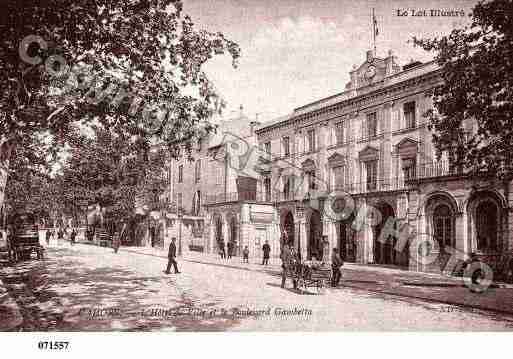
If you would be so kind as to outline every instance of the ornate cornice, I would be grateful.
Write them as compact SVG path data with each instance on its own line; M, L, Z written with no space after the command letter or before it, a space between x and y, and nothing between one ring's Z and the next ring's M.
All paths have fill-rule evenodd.
M421 86L425 86L431 88L441 81L440 76L441 70L437 70L391 85L377 88L371 91L327 106L316 110L295 116L293 115L290 119L260 129L256 132L260 136L267 136L268 133L273 133L276 131L282 131L290 126L294 126L307 127L326 120L325 115L331 116L328 120L333 118L350 114L358 111L360 107L380 106L387 102L394 101L404 96L404 92ZM425 88L419 92L427 91Z

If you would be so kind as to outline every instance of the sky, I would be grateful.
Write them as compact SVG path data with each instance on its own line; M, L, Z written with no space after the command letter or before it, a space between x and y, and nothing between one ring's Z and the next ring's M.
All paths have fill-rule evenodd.
M349 72L354 64L359 65L365 61L365 52L372 48L372 29L371 14L374 7L379 33L376 39L377 57L383 57L392 49L402 65L412 60L429 61L433 56L407 42L414 36L428 38L447 34L454 28L468 24L470 11L477 1L463 0L425 0L421 2L410 0L382 1L328 0L184 0L184 12L190 15L198 28L213 31L220 31L228 38L238 43L243 53L238 69L231 68L231 59L227 56L214 58L204 69L228 104L223 116L228 118L237 116L241 104L247 117L264 122L291 112L297 107L343 91L349 79ZM449 17L429 16L431 9L464 11L465 16ZM412 16L411 10L425 10L428 16ZM398 10L406 11L408 16L398 16Z

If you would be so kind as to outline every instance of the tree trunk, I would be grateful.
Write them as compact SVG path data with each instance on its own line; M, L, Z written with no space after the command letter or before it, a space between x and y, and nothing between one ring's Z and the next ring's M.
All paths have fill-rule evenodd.
M4 207L5 199L5 192L8 176L9 163L10 157L14 148L14 142L7 139L0 139L0 208Z

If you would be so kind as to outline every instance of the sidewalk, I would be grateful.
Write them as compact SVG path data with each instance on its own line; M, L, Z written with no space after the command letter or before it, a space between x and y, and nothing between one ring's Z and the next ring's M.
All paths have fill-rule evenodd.
M370 292L417 299L446 304L450 306L461 306L474 309L491 311L504 314L513 315L513 285L500 283L495 284L484 293L472 293L464 284L462 278L444 276L431 273L414 272L406 270L369 265L363 265L346 262L342 269L343 275L340 286ZM271 258L269 266L264 266L256 259L250 259L250 264L242 263L241 257L234 257L230 259L222 259L217 255L192 252L186 252L181 260L189 262L228 267L227 268L277 274L281 273L281 262L279 258ZM159 257L166 259L168 254L165 250L146 247L121 247L120 251L130 252ZM458 311L457 307L449 310Z

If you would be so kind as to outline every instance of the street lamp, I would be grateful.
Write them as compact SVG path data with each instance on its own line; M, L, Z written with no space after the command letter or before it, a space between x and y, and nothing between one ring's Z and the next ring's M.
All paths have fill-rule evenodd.
M296 203L296 209L295 207L296 213L296 218L299 220L303 218L305 209L301 201L300 203ZM298 222L298 254L299 260L301 263L301 231L300 222Z
M177 213L177 214L179 221L179 232L178 251L178 256L181 256L182 254L182 226L183 216L183 212L181 208L178 208Z

